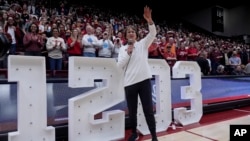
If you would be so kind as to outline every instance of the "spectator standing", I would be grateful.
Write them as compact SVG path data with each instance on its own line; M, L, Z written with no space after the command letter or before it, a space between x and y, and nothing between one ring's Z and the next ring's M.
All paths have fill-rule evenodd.
M86 28L86 34L84 34L82 38L83 52L83 56L88 57L96 57L96 51L98 43L98 40L94 33L94 29L91 25L87 25Z
M232 73L234 71L236 67L241 65L241 59L238 55L237 57L237 51L233 51L232 55L229 59L229 61L230 71L228 72Z
M176 49L176 56L178 61L187 61L187 56L188 52L186 48L185 47L185 42L181 42L180 45L180 47Z
M46 45L47 51L48 49L48 54L50 66L50 70L52 71L52 76L56 76L55 75L56 70L62 70L62 64L63 52L67 49L63 38L59 37L59 30L57 28L53 28L52 31L53 36L49 38L48 39Z
M203 53L202 51L196 59L197 62L201 70L202 75L208 75L210 71L210 68L209 63L207 59L207 53L203 51Z
M113 43L110 39L109 34L106 30L103 34L103 39L100 39L98 45L99 43L98 48L99 46L98 53L98 57L109 58L113 57L112 56L112 53L114 48L114 44Z
M156 36L152 44L150 45L149 50L149 58L157 59L161 59L162 58L161 55L161 50L158 43L158 38L157 40Z
M77 29L73 29L71 35L68 39L67 42L68 48L67 50L68 56L82 56L82 43L81 41L82 37L81 32Z
M44 44L44 41L41 35L37 33L39 32L39 30L37 25L33 23L32 23L29 28L28 33L25 34L23 40L24 47L25 49L25 53L24 53L25 55L36 56L40 56L42 55L41 52L42 49Z

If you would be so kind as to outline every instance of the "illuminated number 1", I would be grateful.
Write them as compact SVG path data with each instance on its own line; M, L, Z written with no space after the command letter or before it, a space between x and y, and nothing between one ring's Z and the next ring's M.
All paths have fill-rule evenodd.
M18 125L18 132L10 132L8 135L8 141L55 141L55 130L52 126L47 127L47 97L46 90L45 57L20 56L14 55L15 56L10 55L8 58L8 81L13 82L17 82L17 91Z

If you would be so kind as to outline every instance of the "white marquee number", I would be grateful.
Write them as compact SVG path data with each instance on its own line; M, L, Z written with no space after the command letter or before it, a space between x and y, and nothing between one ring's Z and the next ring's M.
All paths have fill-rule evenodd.
M170 124L172 120L171 111L171 87L170 72L170 68L166 61L161 59L149 59L149 63L151 70L152 73L155 77L155 90L153 94L153 97L155 97L155 108L156 112L155 117L156 122L157 132L166 131ZM138 130L144 135L149 134L149 131L146 123L141 104L140 99L138 99L139 103L138 110Z
M77 57L69 57L69 86L73 88L86 87L94 87L94 80L98 79L102 79L103 83L103 87L97 88L75 97L69 99L69 141L78 141L89 140L93 141L116 140L124 138L125 122L124 118L125 116L125 112L121 110L116 110L104 111L107 109L125 100L124 95L123 79L123 75L122 70L118 69L115 59L111 58L99 58ZM102 112L102 118L98 119L95 119L95 115Z
M185 78L188 73L189 75L189 79L190 85L188 86L182 86L181 89L181 98L184 99L190 99L191 103L190 104L190 110L186 110L186 108L182 107L174 109L174 120L179 123L183 125L186 125L199 122L201 118L203 113L202 104L202 96L201 91L200 93L202 87L201 82L201 72L200 68L197 63L198 62L188 61L177 61L174 66L173 69L173 78Z
M19 56L15 55L14 56L10 55L8 58L8 81L13 82L17 82L17 94L18 116L18 123L17 128L18 126L17 132L8 132L8 141L33 141L37 140L50 141L55 141L55 130L52 126L47 127L47 102L46 86L45 61L44 57Z
M125 122L124 118L126 113L122 110L106 110L124 101L123 72L117 67L115 59L111 58L107 58L69 57L69 87L75 88L86 87L95 87L94 81L98 79L102 80L102 87L93 89L85 93L69 99L69 118L68 122L69 126L69 141L76 141L89 140L93 141L108 140L118 140L124 138ZM9 132L8 139L10 141L38 140L55 141L55 131L54 127L47 127L46 82L45 59L42 57L20 56L14 56L10 55L8 59L8 81L14 82L18 82L18 132ZM173 78L185 78L188 73L191 86L181 86L181 99L191 99L191 107L189 111L182 107L174 109L174 119L182 125L186 125L198 122L201 119L202 111L201 78L200 68L196 62L186 61L177 61L173 68ZM167 63L163 60L150 59L149 62L153 75L155 75L155 82L156 112L157 132L166 131L171 121L171 86L170 69ZM144 135L149 133L139 101L138 114L138 130ZM102 113L101 117L95 118L98 113Z

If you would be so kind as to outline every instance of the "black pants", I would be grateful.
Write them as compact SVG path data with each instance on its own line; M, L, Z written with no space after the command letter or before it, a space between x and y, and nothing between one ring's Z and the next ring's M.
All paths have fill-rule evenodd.
M149 79L143 81L130 86L125 87L126 99L129 112L129 118L132 130L132 132L134 132L135 133L137 129L137 113L138 99L138 95L139 95L141 102L143 110L148 127L152 136L155 136L156 134L156 125L153 108L152 95L151 80Z

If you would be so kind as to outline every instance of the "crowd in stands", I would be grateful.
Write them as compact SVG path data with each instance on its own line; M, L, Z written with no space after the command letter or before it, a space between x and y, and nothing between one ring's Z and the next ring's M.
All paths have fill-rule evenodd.
M15 0L11 1L7 0L0 0L0 33L4 33L8 38L10 43L10 47L9 51L3 59L0 59L0 68L7 68L6 57L10 55L45 56L46 60L46 69L52 71L52 77L56 70L67 70L69 56L99 57L108 58L117 58L121 46L126 44L124 37L124 28L128 25L135 25L138 29L138 41L147 34L147 23L141 18L135 15L129 15L125 13L119 13L110 10L98 8L92 5L86 5L83 3L75 5L66 0L57 2L60 4L52 6L45 0ZM224 38L197 31L192 28L185 27L185 25L180 23L170 24L164 21L157 23L157 35L154 41L149 48L149 58L161 59L165 59L171 68L177 61L197 61L203 75L245 75L250 74L250 65L249 61L250 51L249 45L241 41L233 40L228 37Z

